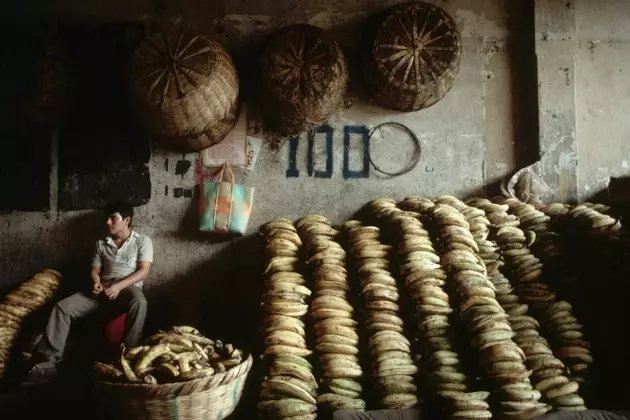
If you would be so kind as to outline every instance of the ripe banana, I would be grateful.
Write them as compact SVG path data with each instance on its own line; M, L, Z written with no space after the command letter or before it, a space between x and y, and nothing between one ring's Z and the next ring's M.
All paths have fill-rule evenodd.
M354 328L345 326L337 325L333 325L321 323L317 323L315 326L315 331L318 336L330 334L340 335L351 338L358 341L359 337Z
M321 224L330 225L330 220L324 216L319 215L315 214L311 214L304 217L300 219L296 222L295 226L298 230L303 227L307 227L314 224Z
M330 393L320 395L317 399L317 403L321 405L327 405L331 407L336 410L342 409L353 410L365 410L366 406L365 401L358 399L354 399L349 397L338 395Z
M316 348L319 353L327 353L344 354L355 355L359 353L358 349L355 345L341 344L330 342L323 342L316 345Z
M266 379L261 386L268 389L277 394L292 398L296 398L310 404L316 404L317 402L310 392L304 389L309 386L300 380L295 378L279 376L275 376Z
M283 345L274 345L266 347L264 354L267 355L289 355L300 356L304 357L312 354L312 351L306 349Z
M314 404L308 403L296 398L283 398L283 399L263 401L259 402L259 409L268 410L271 414L280 418L289 417L314 413L318 407Z
M344 310L334 309L316 309L311 312L311 315L316 319L321 320L319 319L338 318L347 318L352 319L352 313Z
M382 406L392 409L395 408L409 408L413 407L418 403L418 399L416 395L412 393L396 393L394 394L390 394L385 396L381 401Z
M308 305L301 303L292 301L284 300L275 300L265 304L268 313L272 314L283 315L293 317L299 317L306 314L308 311Z
M346 327L356 327L358 322L348 317L328 317L323 319L318 320L315 325L316 331L320 326L323 327L343 326Z
M332 296L317 296L311 303L311 309L312 311L320 309L332 309L344 311L350 313L354 312L353 306L349 305L345 299Z
M342 335L332 334L324 334L322 335L318 335L316 339L316 344L339 344L353 346L357 347L359 340L352 337Z
M325 380L326 385L335 387L339 389L343 389L352 391L361 394L363 389L361 385L358 381L351 379L335 378Z

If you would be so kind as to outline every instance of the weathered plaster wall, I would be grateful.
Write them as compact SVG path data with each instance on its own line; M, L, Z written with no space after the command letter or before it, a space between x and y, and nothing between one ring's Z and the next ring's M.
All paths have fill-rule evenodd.
M588 199L594 196L606 198L602 191L607 188L609 176L630 176L630 121L626 112L630 105L630 24L630 3L622 0L609 0L594 2L583 0L576 2L576 24L578 39L578 47L576 57L576 108L577 116L576 127L578 143L579 171L578 185L581 199Z
M536 4L536 52L538 61L540 145L545 180L553 187L549 198L564 201L605 200L608 181L611 176L626 176L630 173L628 164L630 124L624 112L628 105L630 89L630 28L627 23L630 13L630 3L621 0L587 1L538 0Z
M569 202L577 202L577 174L578 170L577 141L575 130L576 113L575 108L575 61L576 47L575 22L575 1L537 0L535 9L536 51L538 66L538 118L540 130L539 141L540 154L544 179L550 185L550 192L545 199L554 201Z
M255 171L250 173L237 172L237 179L256 187L254 212L250 225L250 232L269 219L282 216L294 219L312 212L323 214L338 222L348 217L367 201L381 196L400 197L413 194L430 196L445 193L461 196L484 192L484 187L537 157L537 124L533 43L533 4L503 0L466 1L437 2L456 18L463 37L463 55L458 80L446 98L431 108L417 113L399 114L370 105L354 84L349 96L350 107L341 111L331 119L333 145L331 177L308 176L306 165L306 135L300 137L297 156L298 177L286 177L289 164L289 142L277 152L264 147L259 156ZM182 315L195 313L202 304L212 313L221 313L221 308L232 304L231 296L251 295L244 292L256 288L256 265L247 267L256 250L256 241L249 238L229 244L216 243L196 231L196 201L192 198L173 196L173 188L193 188L196 182L194 169L199 156L170 153L154 146L150 166L152 193L150 203L137 209L136 229L153 237L156 257L151 280L145 287L155 302L171 302L166 307ZM288 23L305 21L329 28L351 55L360 33L360 24L367 16L396 2L390 1L345 0L336 2L272 1L224 2L214 6L201 0L179 2L175 7L168 2L129 1L112 7L109 2L87 2L66 0L42 4L24 3L15 15L42 16L87 21L111 21L144 20L158 10L175 11L188 21L219 36L235 55L237 62L242 65L244 86L252 85L245 66L252 56L245 47L255 45L272 29ZM93 239L99 236L99 214L94 212L58 212L53 188L50 213L13 213L0 216L3 233L0 237L0 284L14 284L35 270L88 256ZM384 121L400 121L416 132L422 144L422 159L414 171L400 178L386 179L371 170L368 178L345 179L343 175L344 128L364 130ZM401 167L412 149L409 143L386 132L372 149L378 163L392 170ZM351 135L349 166L350 170L361 171L361 135ZM325 171L325 134L318 134L315 139L314 170ZM179 159L192 162L191 170L184 174L175 174L175 164ZM246 318L257 304L253 298L239 306L247 309L241 316ZM51 183L54 187L57 169L53 149Z

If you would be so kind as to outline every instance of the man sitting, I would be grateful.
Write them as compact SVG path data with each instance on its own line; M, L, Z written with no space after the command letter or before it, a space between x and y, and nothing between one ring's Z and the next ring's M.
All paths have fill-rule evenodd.
M33 354L34 360L39 361L31 370L27 382L38 382L56 375L58 365L62 358L71 325L74 320L99 311L115 314L127 313L124 330L124 345L130 348L138 345L141 339L147 310L147 303L142 291L143 282L148 276L153 259L153 247L151 239L132 230L133 207L123 202L109 203L104 210L108 235L103 239L97 241L93 255L90 276L92 283L91 295L80 292L74 294L58 302L53 308L44 333Z

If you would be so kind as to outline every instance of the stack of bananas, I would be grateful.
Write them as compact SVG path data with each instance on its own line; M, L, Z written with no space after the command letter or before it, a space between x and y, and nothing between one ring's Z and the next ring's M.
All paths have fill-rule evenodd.
M510 326L507 315L496 299L493 284L488 280L485 265L478 255L478 246L464 215L474 218L479 217L478 211L465 205L461 206L463 213L448 205L438 204L428 211L436 226L436 233L439 237L442 252L441 261L460 297L460 315L464 321L471 338L471 346L475 349L485 377L489 379L495 389L496 411L505 417L533 418L548 411L550 407L538 401L541 395L533 390L528 378L530 373L524 365L525 355L512 339L515 335ZM486 416L491 417L491 413L485 409ZM480 418L482 414L477 414L474 418ZM514 397L517 392L519 397Z
M363 374L358 357L359 336L356 331L357 322L353 318L354 309L348 302L347 296L350 289L345 266L346 252L334 239L338 233L324 216L312 215L299 220L296 225L299 233L304 242L310 269L314 280L314 297L311 303L310 312L315 321L316 348L322 370L323 386L317 399L318 404L329 411L344 409L361 410L365 409L365 402L361 399L362 391L361 378Z
M535 240L528 244L536 256L540 258L545 266L564 271L566 267L558 266L564 261L557 261L565 256L565 252L562 239L560 234L551 230L552 220L553 214L546 214L544 207L548 207L552 213L560 214L568 212L568 207L557 203L537 209L533 205L525 203L513 198L508 198L504 199L498 198L495 201L503 207L508 206L508 212L518 218L519 222L519 227L525 231L530 231L535 233Z
M410 341L403 335L403 322L399 315L399 296L396 281L389 271L389 262L388 258L391 247L380 242L380 229L374 226L363 226L357 221L350 221L344 225L346 239L359 277L361 290L367 311L366 327L369 337L368 343L372 361L372 373L375 383L375 390L381 407L388 408L412 407L418 403L417 396L412 393L399 391L409 389L414 382L414 376L418 371L411 357Z
M579 267L589 269L588 265L590 261L597 260L595 273L599 275L599 266L604 262L609 267L608 271L621 278L621 280L611 280L609 273L607 281L608 287L619 290L621 296L623 296L628 272L627 257L627 235L620 234L621 223L604 212L610 210L602 205L593 205L581 204L568 211L565 218L566 227L572 230L574 234L580 238L574 245L579 248L578 257L582 255L586 256L583 264L579 264ZM582 360L575 360L574 363L566 362L572 373L579 372L582 367ZM621 285L614 284L615 281L620 281ZM597 284L596 288L601 290L601 285ZM581 379L578 374L577 380Z
M561 373L565 368L564 364L554 356L546 340L538 334L540 326L536 319L528 315L528 305L521 304L518 297L514 293L509 281L498 269L488 270L488 277L495 286L496 298L508 315L508 320L515 334L513 339L523 351L526 357L525 364L532 373L530 379L533 384L537 394L541 396L543 401L549 404L556 409L565 405L568 400L583 406L584 402L578 394L573 394L557 397L556 396L563 386L569 383L569 379ZM505 209L505 205L494 204L486 201L485 208ZM487 241L490 245L498 251L498 247L494 241ZM540 234L546 234L543 226L536 231ZM513 390L513 396L517 397L522 393ZM532 206L528 205L529 212L536 211ZM545 218L536 217L542 222ZM476 203L473 199L470 204ZM475 201L480 204L484 201Z
M550 339L553 352L551 356L547 343L530 331L535 331L536 324L526 321L534 328L524 329L532 335L524 337L522 332L518 343L524 350L534 372L533 379L536 389L542 393L544 399L552 404L556 410L585 410L583 399L577 394L579 387L577 382L566 380L564 366L576 358L584 363L577 370L585 370L592 361L588 344L583 338L581 327L572 313L572 306L566 301L556 301L556 297L542 281L542 263L527 248L528 240L524 232L514 225L502 226L498 223L494 236L512 274L519 299L530 306L545 335ZM507 205L495 204L483 198L468 201L497 220L510 218L507 213ZM563 362L559 364L554 354Z
M265 355L270 359L269 375L262 380L259 408L273 418L282 418L296 416L305 419L315 419L317 389L318 385L312 373L312 365L304 358L312 353L307 347L305 325L302 319L309 309L306 300L312 293L306 286L306 280L302 274L299 254L302 246L302 242L292 222L285 219L277 219L262 226L261 230L265 238L265 250L268 262L265 272L265 291L263 295L263 304L265 309L264 330Z
M571 266L567 258L616 251L619 256L629 248L617 220L607 214L607 207L586 204L573 207L557 204L535 207L511 198L473 198L463 202L452 196L440 196L434 200L411 196L398 203L387 198L368 202L362 221L352 220L344 223L341 237L324 216L310 215L295 223L281 218L263 226L269 263L265 273L265 354L270 362L269 376L263 381L260 408L272 418L313 419L318 407L329 411L365 408L364 376L359 359L360 342L347 267L353 268L365 311L359 314L371 360L371 374L375 407L390 408L414 407L425 394L431 407L440 407L440 414L452 418L489 418L493 415L506 418L532 418L550 410L577 411L586 409L584 401L578 393L594 359L571 304L557 296L574 301L562 285L580 278L580 268L590 269L587 263ZM314 349L320 358L316 371L321 372L320 391L311 365L305 358L311 354L303 318L309 310L314 319ZM479 365L470 376L456 335L460 326L466 330L464 337ZM408 340L400 306L414 306L413 341ZM418 371L411 350L421 355L421 393L415 381ZM305 261L313 281L313 299L301 270ZM618 263L619 271L615 278L622 278L625 265ZM398 287L404 287L406 297L401 301ZM586 244L570 238L589 237ZM0 327L0 335L9 329Z
M584 336L581 325L573 313L572 305L565 301L557 301L555 293L551 292L546 284L542 282L542 265L537 269L531 272L527 272L527 264L538 259L525 248L521 258L513 261L513 270L517 277L517 293L528 303L534 303L533 309L536 313L544 333L549 339L555 354L561 359L578 381L586 374L588 367L593 361L590 351L590 344L584 340ZM503 239L497 241L501 247L509 246L519 242L521 230L512 233L498 231L503 235ZM607 228L615 225L617 221L605 215ZM587 207L584 207L590 213L595 211ZM525 265L525 269L518 269Z
M547 341L539 335L539 324L536 319L526 314L516 315L510 314L509 320L516 335L514 339L526 355L526 367L533 372L530 378L536 390L542 394L542 400L552 405L555 410L561 410L573 407L572 409L585 409L583 400L576 391L566 394L567 390L577 388L565 375L565 366L552 352ZM497 300L501 295L518 299L513 293L508 280L501 275L492 278L497 290Z
M418 218L419 214L413 211L390 212L388 223L393 235L398 239L398 252L401 274L407 291L415 303L418 337L422 357L427 374L426 388L432 398L436 409L442 412L446 418L467 416L471 411L485 414L489 408L485 400L489 397L489 392L467 392L469 379L463 372L459 356L452 345L450 314L453 312L448 295L444 290L446 274L442 269L428 232ZM403 209L423 211L434 206L432 201L420 198L408 197L400 205Z
M623 230L620 221L610 216L615 213L605 206L585 203L572 208L565 208L565 214L554 218L570 252L570 266L575 276L577 287L570 288L571 294L565 293L565 289L558 290L575 306L574 314L579 313L588 325L585 329L606 357L597 361L597 365L584 370L584 360L572 359L566 363L575 381L582 382L581 391L593 404L617 404L612 400L619 398L625 402L625 394L622 390L617 394L596 386L591 379L593 375L600 378L612 375L625 376L624 366L613 362L623 355L623 345L617 335L608 333L611 331L624 330L626 326L625 309L630 291L627 280L630 272L630 243L627 226ZM567 355L569 349L561 350ZM544 207L545 213L550 210ZM600 329L598 325L606 325Z
M3 377L12 351L14 343L19 333L25 318L50 303L60 285L61 275L58 271L50 269L45 269L20 285L5 297L4 301L0 306L0 380Z

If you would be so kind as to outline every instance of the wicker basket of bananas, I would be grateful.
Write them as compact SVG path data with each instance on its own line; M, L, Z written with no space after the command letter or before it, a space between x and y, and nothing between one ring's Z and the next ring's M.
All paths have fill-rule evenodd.
M94 373L98 380L98 387L107 403L113 410L117 419L149 419L153 420L177 418L196 419L223 419L234 410L242 394L246 378L252 366L252 357L244 355L242 351L218 340L212 340L200 334L195 328L188 326L177 326L168 331L155 334L148 338L142 346L122 350L120 358L115 364L94 363Z

